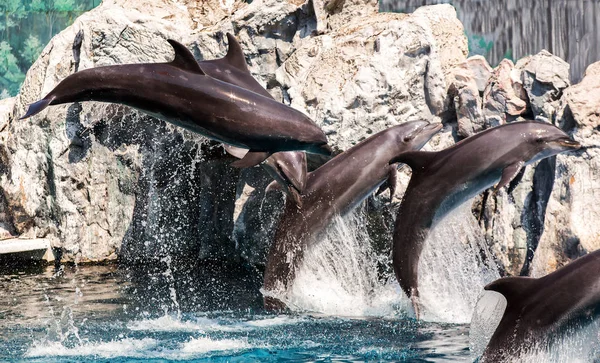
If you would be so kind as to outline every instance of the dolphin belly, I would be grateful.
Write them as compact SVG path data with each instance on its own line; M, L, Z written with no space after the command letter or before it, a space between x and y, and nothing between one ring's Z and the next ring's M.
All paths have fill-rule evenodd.
M499 182L502 174L502 169L497 169L484 174L459 186L444 198L438 208L437 208L432 221L432 226L433 226L443 219L447 214L486 189Z

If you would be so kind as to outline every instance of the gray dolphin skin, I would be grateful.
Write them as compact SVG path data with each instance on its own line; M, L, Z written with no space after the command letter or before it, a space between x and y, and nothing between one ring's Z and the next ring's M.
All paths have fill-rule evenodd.
M572 139L564 132L551 124L528 121L507 124L489 129L461 141L449 148L438 152L423 152L417 151L404 153L391 161L408 164L412 169L412 176L397 214L393 237L393 265L396 276L403 290L412 301L416 316L419 317L418 293L418 265L423 246L431 228L448 213L464 202L497 183L496 189L508 185L525 165L562 152L579 148L580 144Z
M247 66L242 49L240 45L232 34L227 33L228 45L228 51L225 57L219 59L203 61L199 62L201 68L208 75L219 80L238 86L269 98L273 98L268 91L261 86L251 74ZM296 151L274 153L261 165L276 181L291 198L299 203L299 195L302 191L306 182L307 167L306 166L306 157L304 152ZM234 156L243 159L247 153L248 149L243 149L228 145L225 145L225 149ZM236 162L232 165L238 166L243 163Z
M392 127L374 135L335 157L313 172L309 173L301 204L287 202L268 254L263 287L266 292L283 292L294 278L295 270L302 258L304 249L313 242L315 237L327 227L335 215L343 215L352 209L372 193L387 179L391 179L390 185L395 185L396 165L389 165L389 160L408 150L418 150L425 144L442 128L441 124L431 125L426 121L413 121ZM280 301L265 294L265 308L278 311L286 306Z
M187 48L174 40L168 40L176 53L173 62L117 65L88 69L72 74L62 81L43 99L31 105L22 119L36 114L50 105L84 101L94 101L118 103L132 107L148 114L218 141L250 150L237 166L247 167L259 164L274 152L300 150L327 155L331 153L326 137L320 128L304 114L271 98L209 76L204 71Z
M583 256L550 274L541 278L509 277L497 280L486 286L485 290L500 292L507 299L507 306L502 318L482 356L481 362L512 362L529 347L541 343L542 347L564 334L568 334L571 328L580 328L592 322L600 313L600 250Z

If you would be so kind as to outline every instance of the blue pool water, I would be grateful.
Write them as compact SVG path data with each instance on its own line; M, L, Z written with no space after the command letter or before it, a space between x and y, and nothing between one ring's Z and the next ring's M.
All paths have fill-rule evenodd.
M25 270L17 268L0 275L0 361L64 362L81 361L153 361L157 362L180 361L242 362L263 361L343 361L402 361L415 362L470 361L468 325L418 322L399 313L384 317L350 318L300 313L273 315L262 311L256 299L261 297L257 291L240 291L228 281L211 278L212 284L192 278L190 286L198 286L192 292L187 285L174 287L170 282L170 272L146 273L147 279L136 279L134 274L115 265L85 266L63 266L59 271L50 266ZM239 299L222 300L215 292L215 284L221 284L223 291L237 291ZM221 301L220 309L209 310L211 305L218 308ZM204 299L206 304L198 303Z

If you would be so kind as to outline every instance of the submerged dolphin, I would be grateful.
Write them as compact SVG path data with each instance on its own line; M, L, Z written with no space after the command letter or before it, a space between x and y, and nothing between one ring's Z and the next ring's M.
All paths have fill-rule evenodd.
M486 286L485 290L495 291L502 294L507 299L507 305L502 318L482 356L482 362L513 362L527 347L537 343L548 343L553 339L568 331L569 327L575 326L580 327L592 322L600 313L600 249L576 260L552 273L541 278L509 277L497 280Z
M402 154L391 161L408 164L412 169L412 176L397 214L393 239L393 265L397 279L405 293L412 299L417 317L419 316L418 295L418 264L423 245L431 228L448 213L467 200L496 183L496 189L508 185L525 165L562 152L579 148L580 144L572 139L564 132L551 124L527 121L507 124L489 129L461 141L449 148L438 152L425 152L415 151Z
M152 63L117 65L88 69L72 74L62 81L43 99L30 105L28 111L21 119L35 115L50 105L84 101L95 101L119 103L135 108L156 117L218 141L250 150L238 165L246 167L258 164L275 152L304 150L309 152L330 155L325 134L312 120L302 113L271 98L209 76L201 67L188 49L174 40L167 40L175 52L174 61L167 63Z
M227 33L228 49L226 56L220 59L201 61L200 66L206 74L221 81L233 84L269 98L273 98L268 91L261 86L251 74L247 66L241 46L232 34ZM299 202L299 195L305 187L307 172L305 152L297 151L275 153L267 159L261 165L282 187L293 200ZM247 149L238 148L230 145L224 145L227 152L238 158L243 159L247 153ZM243 162L239 161L232 164L235 166L244 166Z
M313 172L308 174L306 188L301 196L302 202L300 206L288 201L286 205L268 254L263 289L269 293L278 293L286 290L295 275L295 270L302 258L303 252L319 233L327 227L335 215L344 215L372 193L388 178L392 194L397 173L396 166L389 165L390 160L408 150L418 150L426 143L442 128L441 124L431 125L425 121L413 121L392 127L374 135L335 157ZM273 309L284 307L281 302L265 295L265 307Z

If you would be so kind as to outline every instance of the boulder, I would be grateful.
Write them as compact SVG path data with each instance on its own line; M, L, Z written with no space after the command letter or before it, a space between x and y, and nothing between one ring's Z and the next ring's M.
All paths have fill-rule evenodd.
M529 103L534 119L541 121L552 122L558 106L556 102L562 95L562 91L570 85L569 76L569 64L545 50L543 50L537 54L520 59L515 66L515 68L521 70L521 80L522 86L527 95L527 99Z
M582 143L583 147L580 151L571 155L558 155L556 166L556 177L548 206L543 232L533 263L533 276L542 276L564 265L583 254L600 249L600 228L597 222L600 215L600 210L596 199L600 189L600 153L597 148L600 143L600 134L597 128L600 124L600 97L597 91L600 87L600 61L588 67L581 82L565 89L559 101L556 118L560 126L572 132L574 139Z
M489 80L483 95L484 111L485 122L486 128L500 125L513 120L527 110L527 104L524 95L521 91L522 87L515 83L520 82L520 77L514 73L514 65L512 61L508 59L503 59L495 69Z

